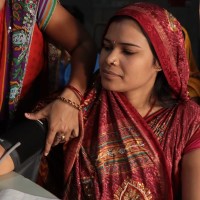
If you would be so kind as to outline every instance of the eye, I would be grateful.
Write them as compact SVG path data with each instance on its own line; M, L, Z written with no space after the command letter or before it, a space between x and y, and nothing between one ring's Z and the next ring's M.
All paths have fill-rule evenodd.
M102 50L103 49L107 51L109 51L113 50L113 47L111 45L107 44L103 44L102 46Z
M124 49L123 52L125 55L132 55L136 53L130 50Z

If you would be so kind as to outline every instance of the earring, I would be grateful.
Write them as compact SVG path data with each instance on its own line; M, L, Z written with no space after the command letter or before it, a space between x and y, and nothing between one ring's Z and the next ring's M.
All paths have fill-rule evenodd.
M162 67L161 67L159 62L157 61L159 60L154 60L155 63L154 64L156 70L158 71L162 71ZM155 58L154 57L154 59L155 59Z
M116 40L113 40L112 42L115 47L116 44Z
M153 67L157 70L156 71L160 72L158 71L162 71L162 68L157 62L155 66L154 64L155 67Z
M111 62L115 65L118 63L115 61Z
M159 66L158 65L155 69L158 71L162 71L162 68Z

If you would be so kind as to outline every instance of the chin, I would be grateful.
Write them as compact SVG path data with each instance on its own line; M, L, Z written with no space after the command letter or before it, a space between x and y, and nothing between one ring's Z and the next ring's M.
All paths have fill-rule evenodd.
M116 86L116 84L112 83L110 83L102 81L102 87L107 90L112 91L116 91L117 93L118 90Z

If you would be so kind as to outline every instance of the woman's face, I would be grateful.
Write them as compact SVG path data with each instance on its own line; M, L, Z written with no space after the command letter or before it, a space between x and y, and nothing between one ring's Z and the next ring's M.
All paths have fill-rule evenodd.
M103 41L103 45L100 56L100 69L101 79L103 87L109 90L120 92L132 92L148 90L152 89L156 78L157 72L160 71L160 68L157 61L154 61L154 58L147 40L137 23L130 19L125 19L116 22L112 22L108 29Z

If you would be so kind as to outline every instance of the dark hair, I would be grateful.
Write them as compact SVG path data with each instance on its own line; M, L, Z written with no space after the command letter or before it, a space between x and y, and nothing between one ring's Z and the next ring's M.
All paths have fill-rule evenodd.
M153 92L152 96L156 97L160 105L161 106L166 108L171 107L178 103L178 99L174 97L172 88L169 85L163 71L159 71L156 78L154 85ZM148 36L144 30L141 26L136 20L131 17L127 16L116 16L112 17L107 26L103 36L105 36L106 33L108 28L112 22L118 22L123 20L124 19L130 19L136 22L141 29L148 42L150 48L152 52L154 58L154 62L158 61L159 62L156 52Z

